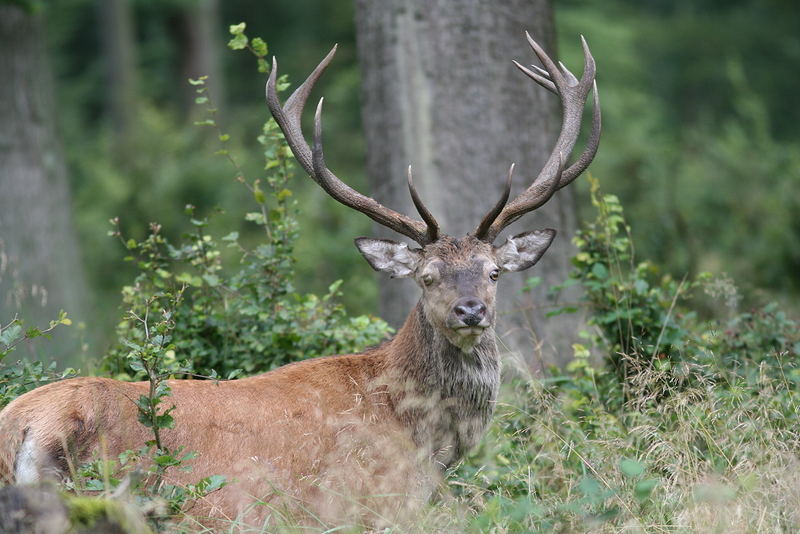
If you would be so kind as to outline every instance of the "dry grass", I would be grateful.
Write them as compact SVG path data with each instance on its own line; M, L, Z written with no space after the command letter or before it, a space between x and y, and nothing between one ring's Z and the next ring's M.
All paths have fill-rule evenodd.
M707 368L686 369L687 381L675 384L654 370L642 372L633 386L633 400L615 405L602 398L601 376L579 373L562 381L518 379L504 389L491 430L477 452L446 480L435 500L401 522L374 532L430 533L475 532L728 533L794 533L800 531L800 429L794 404L798 399L793 383L764 374L751 386L723 384ZM235 523L217 531L244 532L359 532L365 529L358 525L299 525L276 509L263 524L250 527Z

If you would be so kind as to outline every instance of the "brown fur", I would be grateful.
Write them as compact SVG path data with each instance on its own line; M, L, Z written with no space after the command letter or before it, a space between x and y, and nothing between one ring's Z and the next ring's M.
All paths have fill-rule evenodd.
M4 417L0 417L0 484L8 484L13 482L14 466L17 453L22 443L25 433L25 428L15 419Z
M314 359L291 364L259 376L226 382L183 380L170 381L176 427L163 432L164 445L199 452L190 472L168 470L168 483L187 484L212 474L224 474L232 484L193 506L190 513L234 519L238 516L253 519L265 515L266 509L247 510L253 501L260 500L295 509L308 509L325 519L358 518L368 508L393 518L411 503L427 499L441 469L431 469L431 459L442 458L447 466L477 441L490 417L496 385L493 380L478 403L470 403L482 413L465 431L475 435L451 437L464 414L454 415L465 404L459 399L442 399L446 394L460 395L459 386L448 386L448 393L438 390L444 377L419 364L426 359L441 367L433 353L442 349L420 343L421 337L440 344L418 308L392 341L365 353ZM127 449L136 449L152 437L151 431L138 423L134 400L147 392L148 383L126 383L104 378L90 377L66 380L38 388L14 400L0 414L2 473L6 481L13 480L14 464L24 438L30 436L45 453L39 465L43 472L69 477L68 464L83 462L101 453L112 457ZM485 355L496 369L493 336ZM450 357L457 357L459 351L452 347ZM375 495L393 495L382 500Z

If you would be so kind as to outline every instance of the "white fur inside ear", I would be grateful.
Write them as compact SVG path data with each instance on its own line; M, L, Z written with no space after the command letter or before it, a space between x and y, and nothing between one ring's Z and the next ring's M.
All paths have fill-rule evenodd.
M365 238L357 238L356 245L369 264L377 271L385 272L392 277L409 277L415 272L420 256L418 252L408 248L407 244L388 240Z
M506 242L495 250L497 264L503 271L514 272L523 270L535 265L553 241L556 231L551 229L523 233L508 238Z

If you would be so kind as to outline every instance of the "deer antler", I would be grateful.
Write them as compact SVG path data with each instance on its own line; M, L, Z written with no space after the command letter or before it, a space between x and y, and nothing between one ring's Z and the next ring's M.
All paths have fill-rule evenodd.
M277 94L277 61L274 56L271 72L266 87L266 98L270 111L281 129L295 157L305 171L335 200L368 216L380 224L412 239L422 245L436 240L438 236L438 224L422 203L409 176L408 184L413 201L425 222L414 219L384 206L373 199L362 194L348 186L329 170L325 163L321 139L322 135L321 112L323 100L320 99L315 116L315 128L313 149L309 147L302 132L300 121L305 104L313 87L331 61L338 46L333 48L282 106Z
M601 114L595 78L595 62L583 37L581 39L585 62L583 74L579 81L561 62L558 67L526 31L526 36L531 47L542 63L545 69L533 65L531 70L514 61L517 68L546 89L560 96L563 115L561 132L551 154L539 175L528 188L501 209L497 209L504 201L490 211L484 218L473 233L479 239L491 243L503 229L527 213L536 209L548 201L557 190L569 184L586 169L593 159L598 149L601 129ZM571 153L578 138L583 112L588 93L593 90L593 107L592 128L585 148L577 160L565 169L564 159ZM505 191L503 199L509 195Z

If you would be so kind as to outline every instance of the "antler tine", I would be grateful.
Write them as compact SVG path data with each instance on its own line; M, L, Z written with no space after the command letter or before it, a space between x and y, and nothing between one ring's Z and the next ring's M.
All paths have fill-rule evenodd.
M482 229L483 221L475 231L476 236L480 230L484 241L492 242L502 230L523 215L539 207L549 200L557 190L571 182L586 169L596 153L599 144L601 125L599 98L595 83L596 65L585 39L581 38L584 55L584 68L580 81L562 64L556 64L544 51L538 43L526 32L526 36L531 47L540 60L546 72L546 77L539 67L534 67L537 72L532 71L514 62L521 71L540 85L560 96L562 104L562 127L554 148L541 172L529 187L505 206L487 230ZM565 160L572 151L579 135L587 95L594 88L594 106L591 132L585 148L576 162L565 169Z
M547 72L534 65L531 66L536 69L537 73L522 65L515 60L511 60L517 68L540 85L554 94L558 94L554 83L547 77L542 74Z
M277 58L273 55L273 62L266 88L266 97L269 109L282 131L294 155L302 167L315 181L319 182L313 171L313 164L311 151L302 133L300 119L309 95L315 84L334 57L338 45L334 45L331 50L306 79L292 94L287 100L286 104L282 106L277 93L277 73L278 69Z
M562 86L567 85L561 73L555 64L540 45L530 36L529 32L525 32L529 44L532 49L544 66L557 90Z
M599 146L601 131L601 112L598 89L597 90L596 81L593 84L593 106L592 127L584 149L578 159L568 168L563 173L559 181L559 189L569 184L583 172L589 165L595 156Z
M506 204L510 195L513 173L516 165L512 163L509 169L504 190L500 198L497 203L484 217L477 228L474 233L475 237L479 239L484 239L493 222L502 211Z
M569 83L570 86L574 86L579 83L578 79L566 67L560 60L558 63L559 67Z
M596 86L596 82L595 78L596 74L596 63L589 49L588 44L582 34L581 37L581 42L584 58L584 70L579 85L581 89L581 94L584 99L592 88Z
M428 243L429 234L426 223L411 218L388 208L369 197L364 196L344 183L329 170L325 164L321 138L322 134L321 117L322 99L318 104L315 119L314 151L308 144L303 135L301 125L301 116L309 95L314 85L331 61L338 47L334 46L303 83L296 89L282 107L277 92L277 59L273 56L273 65L266 87L266 98L270 111L281 129L295 157L303 169L331 196L339 202L365 214L380 224L408 237L422 245Z
M411 165L408 165L407 179L410 195L415 206L418 212L427 226L426 238L428 242L432 242L438 240L439 226L433 215L426 207L422 201L413 183L413 181Z
M545 204L561 187L558 181L536 183L537 201L533 204L530 210L520 212L510 215L506 226L511 224L527 213ZM560 174L564 172L564 168L565 162L563 154L559 153L556 174ZM486 234L487 238L486 241L492 242L496 238L497 234L493 234L494 230L491 228Z
M425 224L385 207L373 199L362 195L345 184L334 175L326 166L322 145L322 133L321 112L324 99L320 99L315 113L314 136L314 143L312 154L313 175L324 190L337 201L368 216L378 223L410 238L422 245L428 244L428 232Z

